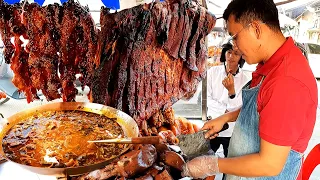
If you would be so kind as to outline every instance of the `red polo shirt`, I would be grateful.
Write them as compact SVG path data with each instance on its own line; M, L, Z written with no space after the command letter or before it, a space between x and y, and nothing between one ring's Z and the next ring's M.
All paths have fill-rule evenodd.
M306 149L312 134L316 119L316 112L318 101L317 84L314 76L306 59L301 52L300 49L295 46L292 38L288 38L286 41L266 63L262 63L257 66L257 70L253 73L252 77L253 77L251 86L256 86L260 81L263 76L266 76L260 88L257 100L258 112L260 116L259 132L262 139L276 145L285 146L291 146L293 150L303 153Z

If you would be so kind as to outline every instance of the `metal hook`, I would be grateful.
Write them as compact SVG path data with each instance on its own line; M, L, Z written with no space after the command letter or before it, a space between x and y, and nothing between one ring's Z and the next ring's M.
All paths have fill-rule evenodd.
M27 0L24 0L24 2L22 8L24 9L25 6L27 2Z
M83 11L84 10L86 12L90 12L88 11L83 7L79 1L80 0L76 0L78 4L79 4ZM88 7L88 9L89 9L89 8Z
M155 0L152 0L150 10L149 8L150 13L155 5Z
M24 10L24 8L26 4L27 0L24 0L24 2L22 8L22 13L26 12Z

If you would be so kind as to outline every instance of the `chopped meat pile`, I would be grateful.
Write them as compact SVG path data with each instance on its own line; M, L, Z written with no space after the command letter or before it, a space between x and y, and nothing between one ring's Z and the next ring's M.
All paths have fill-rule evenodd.
M142 173L145 171L155 163L157 158L157 153L156 148L152 145L143 145L145 146L141 146L137 147L124 155L120 157L120 160L115 162L108 165L103 169L93 171L81 177L79 177L79 180L97 180L108 179L115 176L129 177L133 177L137 174Z
M121 156L119 160L116 160L112 163L106 166L105 168L96 170L78 177L73 178L72 180L92 180L115 179L111 177L114 177L118 180L132 179L139 180L166 180L181 179L181 173L183 164L185 164L186 157L180 153L171 148L168 144L177 144L177 139L173 132L169 130L163 130L158 135L162 138L162 143L153 145L134 145L132 150L125 154ZM178 121L182 121L179 123L190 124L192 123L187 120L183 120L181 117L175 120ZM194 133L194 131L184 131L183 133L186 134ZM182 131L181 127L176 127L182 132Z
M28 103L38 98L36 93L40 89L48 101L62 97L64 101L74 101L77 91L74 85L76 78L75 74L80 74L83 85L90 85L92 72L99 63L96 58L96 53L98 38L98 33L94 26L94 23L88 10L72 0L70 0L61 6L59 4L55 4L42 7L35 3L30 4L26 3L25 5L18 3L11 5L4 3L0 3L0 34L5 45L4 54L6 63L10 63L14 74L13 83L18 89L26 94Z
M190 92L195 92L199 82L205 77L206 67L207 49L205 43L205 38L215 25L215 17L209 13L206 9L195 3L188 0L178 0L180 1L162 2L157 2L138 6L115 13L110 13L108 9L102 7L100 19L101 29L101 33L99 39L99 48L98 52L101 61L99 67L95 73L91 91L91 100L94 102L114 107L127 113L133 117L141 127L146 127L150 125L153 127L159 127L165 123L172 124L174 118L166 118L167 109L180 99Z
M142 145L136 146L129 152L120 157L120 159L106 166L105 168L96 170L78 177L72 178L75 180L94 180L117 179L124 179L147 180L166 180L181 179L181 170L182 166L185 162L182 156L170 150L168 146L164 144L160 144L162 148L156 147L152 145Z

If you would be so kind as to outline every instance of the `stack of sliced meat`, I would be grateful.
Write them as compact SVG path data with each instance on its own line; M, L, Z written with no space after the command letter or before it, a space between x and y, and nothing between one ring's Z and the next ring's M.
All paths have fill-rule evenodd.
M148 4L138 6L115 13L110 13L108 9L102 8L100 23L102 28L99 40L99 54L101 58L100 66L96 71L92 88L91 101L111 106L124 111L133 117L141 127L144 127L146 122L154 126L158 127L167 122L159 122L156 117L152 118L152 116L165 117L166 111L174 103L190 92L195 92L200 81L205 77L206 67L207 49L205 43L205 38L213 28L216 20L214 16L208 13L206 9L195 3L188 0L182 0L175 2L159 2ZM170 118L161 118L166 119L170 120Z
M92 72L99 63L96 58L96 53L98 38L98 33L94 26L94 23L88 10L71 0L61 6L57 4L42 7L35 3L30 4L26 3L24 7L20 4L9 5L4 3L0 3L0 33L5 46L4 53L6 62L11 64L11 68L14 72L13 83L18 89L26 94L28 102L30 102L37 98L37 90L41 90L48 100L51 100L62 97L64 101L74 101L77 91L74 85L76 78L75 74L81 74L81 80L84 85L90 85ZM23 45L23 38L28 44Z

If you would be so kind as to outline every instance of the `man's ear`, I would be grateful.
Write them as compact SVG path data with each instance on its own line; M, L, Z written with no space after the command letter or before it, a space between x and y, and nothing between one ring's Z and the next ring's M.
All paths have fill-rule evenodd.
M251 25L254 29L254 32L257 39L260 39L262 35L262 28L261 23L257 21L253 21L251 24Z

